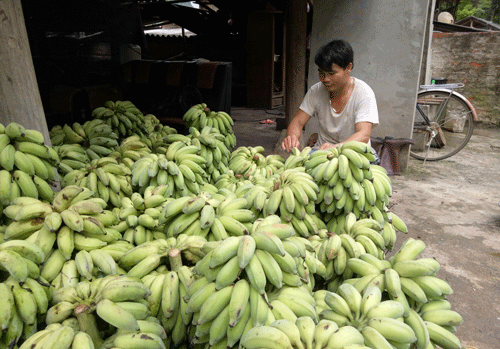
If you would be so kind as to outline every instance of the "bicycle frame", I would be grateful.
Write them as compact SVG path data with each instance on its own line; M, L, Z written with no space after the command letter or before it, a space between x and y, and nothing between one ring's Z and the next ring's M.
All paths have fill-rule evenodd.
M429 137L424 146L426 147L425 156L423 159L425 164L427 157L427 153L437 136L440 137L441 131L440 125L446 116L444 112L448 105L448 103L452 97L461 101L468 106L470 112L473 120L477 120L477 116L475 108L472 105L466 98L459 93L453 90L464 86L462 83L455 83L453 84L431 85L420 85L421 90L418 93L418 95L422 94L435 92L442 95L437 111L432 113L434 119L430 121L430 116L425 113L417 100L416 108L423 120L420 126L414 125L414 129L425 130L428 134Z
M426 91L432 91L448 93L452 94L464 101L468 105L472 112L474 121L477 121L477 115L476 110L470 101L465 97L453 89L464 87L464 84L458 83L456 84L452 84L430 85L420 85L421 90L416 94Z

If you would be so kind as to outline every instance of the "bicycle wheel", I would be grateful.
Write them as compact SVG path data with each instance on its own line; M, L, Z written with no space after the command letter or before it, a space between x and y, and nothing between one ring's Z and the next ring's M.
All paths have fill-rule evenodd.
M430 122L429 126L417 109L415 116L412 139L415 143L410 146L410 155L417 159L431 161L441 160L452 156L459 152L468 142L471 138L474 126L474 120L472 111L468 104L459 97L444 91L433 91L431 90L418 93L417 104L428 118Z

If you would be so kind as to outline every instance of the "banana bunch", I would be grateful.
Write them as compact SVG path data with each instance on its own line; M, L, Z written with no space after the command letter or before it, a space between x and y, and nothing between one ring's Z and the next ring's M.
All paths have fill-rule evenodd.
M200 119L202 114L205 114L204 118L206 118L206 114L210 111L206 103L200 103L194 105L189 108L183 116L183 120L188 128L193 127L194 127L198 128L200 124Z
M72 259L64 260L60 250L54 250L52 254L47 261L47 267L42 271L42 275L51 280L51 285L55 292L62 288L71 287L75 287L80 281L89 281L109 275L123 275L127 273L118 266L115 258L117 258L115 251L119 251L119 255L124 255L124 251L117 249L112 250L113 244L108 248L98 248L89 251L83 250L77 251ZM121 243L116 245L123 245Z
M328 230L340 234L346 233L363 245L364 251L371 253L376 256L378 254L380 258L384 258L382 254L385 250L392 251L397 239L397 232L408 233L407 227L403 220L392 211L386 210L383 214L383 221L381 222L373 217L367 216L358 218L353 212L347 214L343 214L329 218L328 215L321 216L327 220L326 226ZM373 229L383 237L383 243L379 236L372 231ZM356 229L351 228L356 221ZM371 235L371 243L367 238ZM359 231L362 226L361 233ZM361 236L366 235L366 237Z
M121 207L121 200L126 197L130 197L133 193L131 181L131 170L124 164L118 162L114 157L103 157L91 161L82 168L73 170L65 175L62 179L61 186L65 187L69 185L74 185L89 189L100 197L110 206L117 207Z
M45 260L45 252L36 244L27 240L19 239L21 240L11 240L0 243L0 270L7 273L5 274L17 283L24 283L28 278L37 279L41 276L40 272L41 266Z
M43 322L43 316L47 312L50 301L50 291L48 285L41 280L28 277L25 281L19 282L11 277L0 283L0 304L2 307L2 315L0 319L0 325L2 329L0 336L0 343L8 348L14 348L22 341L26 340L36 332L38 328L38 324Z
M228 171L229 158L231 153L224 141L225 141L226 136L219 132L218 129L207 126L200 130L196 128L192 127L189 130L189 136L191 143L199 147L201 156L206 159L206 171L209 177L208 180L213 183L218 179L218 177Z
M73 286L67 286L59 289L53 294L52 306L48 309L46 319L47 325L61 323L71 317L76 317L81 331L85 331L90 337L94 347L98 348L107 343L117 343L116 345L125 348L138 348L147 347L145 340L133 340L137 334L143 335L149 340L153 339L159 348L165 348L163 341L166 336L161 325L150 316L149 303L145 300L152 292L140 281L142 280L124 275L110 275L90 281L82 281ZM126 337L130 339L129 346L121 341ZM97 319L99 319L99 329L97 325Z
M317 324L319 319L316 309L316 301L310 288L304 284L300 286L291 286L285 285L280 289L276 289L268 293L270 303L273 308L273 312L276 320L287 320L292 322L301 317L307 317L315 324ZM277 307L276 311L274 310L275 306ZM285 307L290 310L285 310L284 306Z
M318 197L316 201L321 212L330 214L334 217L353 212L359 217L372 217L378 220L382 224L384 219L383 214L392 192L391 182L384 167L370 163L375 159L369 146L362 142L352 141L327 150L316 151L311 155L305 166L306 170L312 176L319 187Z
M121 140L120 144L117 146L113 152L109 154L109 157L115 158L119 162L124 164L130 169L134 163L142 157L152 153L151 148L137 135L131 135Z
M201 249L207 240L199 236L191 236L184 234L180 234L179 236L166 239L161 238L145 242L125 252L118 260L118 266L124 270L129 276L133 277L142 278L162 265L166 264L170 266L171 271L182 265L191 266L206 255Z
M405 310L404 316L408 316L410 309L416 305L426 304L431 300L441 299L452 293L452 289L448 283L436 276L440 268L439 262L433 258L416 258L423 252L425 245L422 241L409 238L394 255L386 260L381 260L367 253L362 254L358 257L347 259L346 269L350 270L350 278L346 281L353 285L360 292L372 285L379 287L382 292L386 291L389 299L394 300L402 304Z
M45 254L44 264L42 274L51 275L54 279L60 271L63 263L72 258L74 251L84 250L88 251L102 247L121 239L121 234L112 227L118 223L118 218L111 210L105 210L106 204L101 198L95 198L93 192L88 189L69 185L56 194L51 204L43 203L43 205L35 202L31 205L45 207L45 213L38 217L38 226L33 227L33 221L17 221L11 223L8 228L13 229L17 237L26 236L28 241L36 243ZM51 267L47 266L49 258L52 260ZM22 215L23 206L16 215ZM18 224L24 222L24 225Z
M73 248L75 256L67 260L60 248L54 249L49 255L41 271L41 276L49 282L57 290L62 287L75 286L80 280L92 280L106 275L125 274L124 270L118 267L116 259L117 259L131 248L122 242L114 242L104 247L97 247L89 250L83 249L77 250L80 246L77 241Z
M228 168L233 171L236 175L240 174L246 178L253 176L261 176L267 178L269 178L278 173L283 169L285 160L281 155L275 154L271 154L266 156L263 154L265 150L263 146L247 147L242 146L237 148L231 152Z
M367 349L368 347L364 345L364 339L362 334L354 326L344 326L339 328L334 322L326 320L321 320L317 324L309 316L301 316L294 320L280 319L260 327L252 327L242 336L239 347L248 349L267 348L291 348L304 349L308 348L347 349L353 348L360 349Z
M299 167L305 167L305 165L309 159L311 152L312 148L310 147L304 147L302 151L295 147L293 147L288 157L285 159L283 168L286 169L293 169Z
M65 175L75 169L79 169L85 167L91 160L86 150L83 145L75 143L76 144L64 143L60 145L55 145L54 148L57 152L61 160L58 166L58 171L61 175Z
M101 120L111 127L114 133L118 135L119 139L123 139L129 136L136 134L142 137L146 136L148 132L144 116L140 110L130 101L105 101L104 106L96 108L92 112L92 118Z
M121 222L117 226L118 230L122 233L124 239L137 246L147 241L152 241L155 237L155 233L163 231L163 227L159 224L158 220L168 199L163 195L168 187L164 186L150 187L145 188L143 196L137 192L132 193L131 197L123 197L117 214Z
M54 323L35 333L22 343L22 344L19 348L27 349L32 348L52 348L56 349L69 348L94 349L95 347L89 334L73 327L69 324L58 323Z
M393 300L383 300L383 294L379 287L373 285L366 288L361 292L352 285L348 283L344 283L339 286L337 292L326 292L324 302L329 306L319 314L320 318L329 320L335 322L339 328L350 326L355 328L361 333L364 340L363 344L371 348L393 348L393 346L404 346L408 347L413 343L417 341L417 337L412 327L405 323L404 318L405 309L401 303Z
M390 268L384 271L386 275L386 288L391 299L402 299L405 305L409 302L411 308L414 302L420 306L420 304L425 304L432 300L442 299L453 293L451 286L444 280L436 276L440 268L440 263L433 258L417 258L424 252L426 245L422 240L410 238L404 242L399 250L391 257L387 260L392 264ZM402 298L401 294L405 295ZM404 301L405 297L407 302Z
M154 132L150 133L141 139L142 142L150 148L153 153L166 153L166 151L168 147L168 143L165 142L165 134L158 132Z
M285 170L281 173L275 176L275 183L263 210L264 215L277 214L281 217L283 221L288 222L292 225L298 234L304 237L317 234L320 229L327 228L316 212L316 208L315 201L317 197L318 187L316 183L311 176L299 168Z
M98 119L94 119L81 124L76 122L71 125L56 125L51 130L52 140L61 160L60 170L65 174L73 169L77 169L83 166L90 161L109 155L118 145L118 136L109 125L105 124L103 120ZM64 133L64 137L60 142L59 140Z
M224 188L230 191L235 193L242 187L247 187L249 183L253 185L253 179L259 177L254 177L250 179L246 178L240 174L235 174L233 170L229 170L219 175L213 183L219 190Z
M215 196L207 192L203 191L196 195L192 195L181 197L167 203L162 214L159 219L159 224L164 225L164 232L168 238L183 233L189 235L196 235L201 236L209 240L221 241L230 236L239 236L247 234L255 218L254 213L250 210L246 209L247 205L247 201L243 198L238 198L234 193L227 191L223 194L216 194Z
M236 346L244 332L255 326L258 327L275 320L265 294L259 294L246 279L242 278L233 284L217 289L214 281L210 282L206 277L201 277L192 283L186 294L187 303L185 312L192 315L192 325L188 335L189 340L193 345L202 344L213 346L228 347Z
M317 235L312 235L309 239L315 251L315 253L320 262L325 266L325 274L324 278L325 282L329 282L338 275L337 272L336 266L338 262L334 262L340 253L345 255L345 249L341 253L342 245L342 241L339 234L331 233L326 229L320 229ZM343 269L340 274L342 276Z
M176 347L186 342L188 330L192 321L192 314L186 312L187 303L184 299L188 288L195 282L196 277L192 272L191 267L181 265L172 270L169 270L163 266L142 278L143 282L151 291L151 295L147 298L151 311L151 315L157 318L164 329L168 338L168 342ZM180 251L174 249L170 251L170 258L177 258ZM171 265L176 263L172 261Z
M144 115L144 122L149 135L157 133L159 136L163 136L163 137L169 134L177 133L176 129L167 125L162 125L160 121L155 115L151 114L148 114Z
M387 225L381 225L378 221L372 218L367 218L357 219L354 213L352 212L346 215L344 230L341 231L340 237L345 239L344 234L349 235L353 240L357 242L361 253L368 253L380 259L385 259L385 251L388 245L393 246L396 240L396 230L388 222ZM350 253L350 249L348 246L349 240L344 243Z
M3 211L4 217L6 224L3 237L5 241L16 240L23 240L28 238L34 234L43 227L45 218L53 212L53 209L50 203L31 197L25 197L21 196L14 199Z
M152 151L156 153L165 153L169 143L166 141L166 137L174 134L178 134L176 129L172 127L165 125L159 125L155 126L155 131L151 131L149 134L142 138L142 141L151 148Z
M36 130L25 129L25 127L20 124L12 122L5 126L1 124L0 143L0 203L7 206L15 197L24 196L43 199L49 202L55 193L50 184L56 180L56 168L60 161L57 152L51 147L44 144L45 139L42 133Z
M179 197L199 193L201 185L206 182L207 176L205 169L206 159L199 155L200 149L194 145L180 141L176 141L169 145L166 154L156 154L152 153L144 156L137 160L131 168L131 179L133 188L141 194L147 186L152 186L167 185L169 189L167 195L170 197Z
M451 309L451 303L443 298L430 301L424 304L412 304L408 316L405 317L405 323L413 329L416 335L417 339L415 347L418 349L438 346L444 349L457 349L462 348L460 341L454 333L456 332L456 326L462 324L463 320L459 313Z
M265 218L263 214L264 207L272 191L272 186L266 184L265 181L261 181L254 183L250 180L246 180L246 185L242 185L238 188L235 189L235 193L238 197L242 197L246 199L248 204L247 209L252 210L257 218ZM259 177L253 177L254 179Z
M185 121L188 128L193 127L200 130L208 126L219 130L219 132L225 136L224 142L227 148L231 151L233 150L236 144L236 138L233 131L234 120L232 119L230 115L223 111L215 112L210 110L205 103L201 103L192 106L183 116L183 121Z
M214 282L214 289L219 290L233 284L239 280L245 279L256 293L267 298L267 294L278 291L286 287L296 287L304 285L310 291L314 286L309 284L313 274L318 272L317 259L312 255L308 256L306 244L299 239L295 239L295 232L290 225L281 223L278 216L270 216L255 223L248 235L228 237L221 241L207 242L205 257L194 266L193 272L210 282ZM295 309L303 308L297 305ZM310 306L309 311L314 307Z

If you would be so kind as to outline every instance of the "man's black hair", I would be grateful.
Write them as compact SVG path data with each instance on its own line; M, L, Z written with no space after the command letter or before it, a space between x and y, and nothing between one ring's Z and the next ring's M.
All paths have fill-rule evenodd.
M350 64L348 63L353 63L353 57L354 55L353 50L349 43L343 40L333 40L321 47L317 52L314 60L316 65L322 70L326 72L331 71L333 63L339 66L344 69Z

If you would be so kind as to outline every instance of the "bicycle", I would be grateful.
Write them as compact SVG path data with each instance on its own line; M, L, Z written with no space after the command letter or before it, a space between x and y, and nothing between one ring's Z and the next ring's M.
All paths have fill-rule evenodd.
M419 160L430 161L435 161L448 158L456 154L465 147L472 135L474 127L474 122L477 118L475 109L471 103L462 95L454 90L463 87L464 83L453 83L451 84L421 85L417 97L416 110L412 138L414 142L410 148L410 156Z

